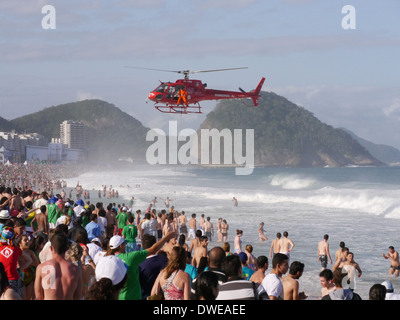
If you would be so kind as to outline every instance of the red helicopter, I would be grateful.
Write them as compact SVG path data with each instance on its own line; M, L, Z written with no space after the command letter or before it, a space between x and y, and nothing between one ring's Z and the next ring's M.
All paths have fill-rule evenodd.
M180 79L175 82L163 82L156 88L148 94L148 99L155 102L155 108L164 113L202 113L201 110L200 101L228 99L238 99L251 98L255 107L258 106L258 102L259 94L265 80L264 76L261 80L254 91L250 92L245 92L243 89L239 88L240 92L210 89L206 89L207 84L203 83L199 80L193 80L189 79L189 74L220 71L243 69L248 67L209 70L195 71L186 70L180 71L167 70L136 67L127 67L132 68L179 73L184 75L184 79Z

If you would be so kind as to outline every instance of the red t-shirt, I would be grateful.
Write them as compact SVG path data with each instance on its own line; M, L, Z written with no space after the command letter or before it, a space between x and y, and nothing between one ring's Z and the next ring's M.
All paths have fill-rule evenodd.
M22 255L22 251L18 246L10 245L12 246L7 245L3 245L1 246L0 247L0 262L3 263L6 272L8 277L8 280L17 280L19 279L19 275L17 271L17 266L18 258Z

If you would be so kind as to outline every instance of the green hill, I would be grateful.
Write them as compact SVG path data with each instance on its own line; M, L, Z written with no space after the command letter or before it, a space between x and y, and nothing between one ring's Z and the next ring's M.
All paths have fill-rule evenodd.
M349 130L344 128L342 129L348 133L364 147L376 158L388 165L392 166L396 165L400 165L400 151L394 147L386 145L380 144L376 144L359 137L355 134Z
M365 166L369 165L376 166L384 164L376 159L363 147L346 132L323 123L310 112L303 108L272 92L262 92L259 107L246 107L240 100L223 100L217 104L216 108L208 114L200 129L210 129L214 128L221 130L225 128L232 129L254 129L254 146L255 152L254 161L256 166L285 166L294 167L329 166L333 167L355 165Z
M37 112L30 114L11 120L11 124L19 131L36 132L42 134L48 139L60 137L60 124L65 120L74 120L81 121L86 127L86 139L88 151L88 159L92 161L103 163L116 160L120 157L131 157L136 160L143 161L145 157L146 145L145 137L148 130L137 120L113 105L107 102L99 100L86 100L77 102L70 103L49 107Z
M8 132L13 130L14 128L12 124L9 120L3 119L5 118L0 117L0 131Z

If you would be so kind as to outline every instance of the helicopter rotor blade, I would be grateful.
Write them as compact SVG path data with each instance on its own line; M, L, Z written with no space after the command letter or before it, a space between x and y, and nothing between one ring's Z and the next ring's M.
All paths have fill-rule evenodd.
M246 69L249 67L240 67L236 68L229 68L221 69L207 70L191 71L189 72L192 73L198 73L211 72L224 71L235 70L242 69Z
M158 71L167 72L182 73L182 71L171 70L157 69L141 67L129 66L125 66L125 68L129 68L140 69L147 70Z
M170 72L179 73L184 75L185 79L188 79L189 74L199 73L212 72L223 71L234 70L243 69L247 69L248 67L228 68L223 69L203 70L196 71L184 70L179 71L175 70L171 70L157 69L141 67L129 66L124 66L127 68L131 68L147 70L159 71L166 72Z

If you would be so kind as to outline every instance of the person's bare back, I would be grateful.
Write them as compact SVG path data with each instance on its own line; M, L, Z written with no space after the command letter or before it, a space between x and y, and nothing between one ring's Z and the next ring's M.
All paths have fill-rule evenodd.
M196 230L196 220L195 218L191 218L189 221L189 227L192 229Z
M207 256L207 247L203 247L202 245L195 247L193 258L192 261L192 265L196 267L196 269L199 265L200 259Z
M289 253L293 247L293 242L289 239L285 237L284 237L279 240L280 252L283 253Z
M80 300L82 297L82 278L81 269L79 268L71 262L65 259L65 253L68 248L68 240L64 233L56 233L51 240L51 249L53 254L53 258L37 266L36 273L36 277L34 285L36 298L38 300Z
M36 231L41 231L46 234L48 234L47 216L45 214L41 213L36 213L35 217L34 218L37 223L37 227L38 226Z
M265 276L265 271L260 269L253 273L249 280L249 281L259 283L261 285L263 280Z
M323 240L318 243L318 255L328 255L328 251L329 247L328 243L325 241Z

